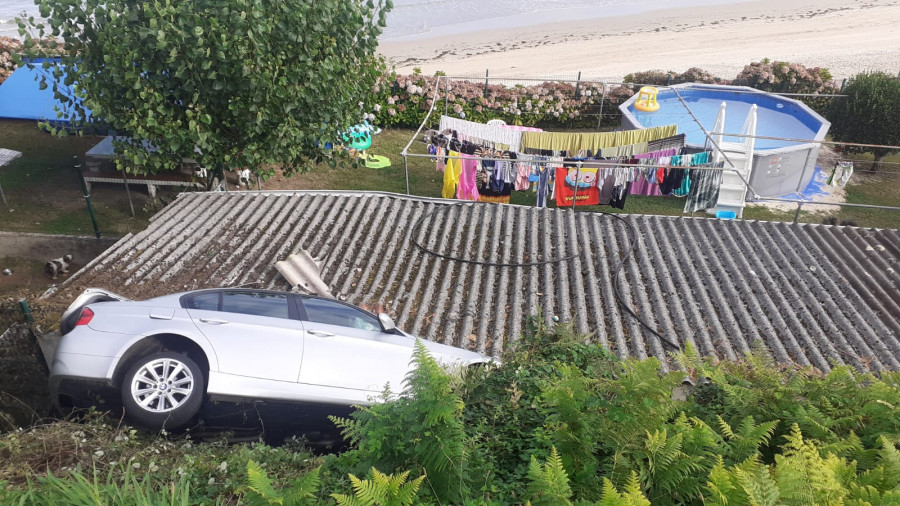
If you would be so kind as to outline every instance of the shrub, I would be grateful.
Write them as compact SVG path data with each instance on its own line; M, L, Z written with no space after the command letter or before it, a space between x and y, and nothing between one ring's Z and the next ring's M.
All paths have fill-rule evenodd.
M25 47L21 41L10 37L0 36L0 85L6 80L19 65L18 57L24 52ZM59 53L60 45L58 41L52 38L44 38L32 43L35 44L34 53L44 56L53 56Z
M423 469L430 490L442 502L460 502L466 493L466 476L464 452L465 433L461 415L463 408L462 399L450 389L450 380L420 341L415 344L412 361L416 368L407 377L407 386L402 397L396 400L358 409L349 419L332 418L355 449L344 453L339 463L347 468L341 472L356 471L373 467L395 471Z
M802 64L777 61L771 62L768 58L758 62L754 62L744 67L734 80L734 84L744 85L769 92L811 94L818 95L835 94L839 89L828 70L820 67L806 67ZM832 99L819 99L812 97L802 97L802 101L822 114L827 108Z
M724 84L729 84L730 82L713 75L709 72L697 67L692 67L681 74L671 71L666 72L658 71L650 71L638 72L626 75L623 81L626 83L634 83L638 85L646 85L661 86L685 83Z
M879 144L888 146L900 144L900 123L896 120L900 112L900 77L878 72L860 74L852 78L843 91L845 98L834 100L828 111L828 118L832 123L831 132L835 140L858 143ZM871 170L877 170L883 158L895 150L887 148L858 148L848 147L847 151L874 151L874 161Z

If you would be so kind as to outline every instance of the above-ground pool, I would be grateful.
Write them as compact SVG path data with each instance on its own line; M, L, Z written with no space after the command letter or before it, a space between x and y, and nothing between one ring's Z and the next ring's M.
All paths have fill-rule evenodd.
M693 84L682 84L669 87L660 87L658 95L659 110L655 112L644 112L633 109L637 94L620 106L623 129L636 129L673 124L678 124L678 132L686 134L686 141L689 148L704 149L707 137L678 96L682 98L690 110L708 132L712 132L721 103L727 103L725 133L740 133L752 104L757 104L757 135L762 136L819 141L824 139L831 124L803 103L792 99L759 91L749 87ZM797 142L763 139L755 139L753 168L750 178L751 186L762 196L777 196L795 192L805 187L813 176L819 144L811 142ZM725 137L726 142L743 142L741 138Z

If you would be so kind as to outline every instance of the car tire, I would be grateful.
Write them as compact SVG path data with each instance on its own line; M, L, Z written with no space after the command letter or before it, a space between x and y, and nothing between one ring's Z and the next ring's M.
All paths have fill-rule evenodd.
M197 364L185 354L175 352L165 351L141 357L127 371L121 383L121 396L127 415L135 424L145 428L155 430L180 428L189 423L199 410L202 404L205 392L205 382L203 372Z

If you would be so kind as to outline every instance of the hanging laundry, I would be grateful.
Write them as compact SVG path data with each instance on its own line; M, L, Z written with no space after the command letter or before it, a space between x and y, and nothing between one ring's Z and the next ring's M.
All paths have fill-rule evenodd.
M683 197L689 194L691 184L690 183L689 171L686 172L682 169L683 174L682 175L680 184L673 190L673 194L679 197Z
M848 161L842 161L836 163L826 183L828 185L836 187L843 187L846 185L853 173L854 169L853 163Z
M647 143L647 150L645 151L651 152L675 149L679 151L685 146L686 134L682 133L677 135L656 140L652 140Z
M598 203L601 205L609 205L611 202L616 184L616 178L615 174L607 174L602 180L598 180L599 193L598 198Z
M436 160L436 171L440 172L444 172L446 165L446 149L442 147L435 147L435 153L437 157Z
M625 210L625 202L630 192L630 188L633 183L627 182L623 185L617 186L614 188L612 197L610 201L610 205L614 208Z
M467 154L462 154L462 161L461 174L457 188L456 199L465 200L478 200L479 194L477 188L477 184L476 180L479 162L471 155Z
M576 165L556 169L555 183L556 187L555 197L557 207L567 207L583 205L599 205L599 190L597 186L597 168L584 167Z
M690 191L687 196L684 211L686 213L692 213L696 211L714 208L717 204L722 178L722 170L698 170L690 169ZM725 162L720 162L716 164L703 164L698 166L699 168L710 167L722 168Z
M442 192L442 197L446 199L452 199L456 194L457 187L462 173L462 162L459 158L461 153L454 151L448 151L449 156L444 173Z
M540 164L537 169L537 178L538 178L536 190L537 196L536 207L543 208L541 207L546 207L547 196L550 191L551 185L551 173L552 169L548 168L545 164Z
M529 178L533 164L530 163L533 158L531 155L517 154L516 170L516 174L514 186L514 189L518 191L523 191L529 189Z
M483 124L442 115L440 119L440 130L450 129L470 138L474 137L482 140L504 145L503 149L508 149L514 151L520 150L522 131L518 130Z

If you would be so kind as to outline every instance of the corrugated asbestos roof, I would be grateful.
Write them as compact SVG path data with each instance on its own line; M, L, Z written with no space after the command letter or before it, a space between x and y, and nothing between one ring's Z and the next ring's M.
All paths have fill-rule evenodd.
M324 262L323 277L339 298L355 303L385 303L401 328L429 339L499 355L507 342L518 339L530 314L556 315L622 356L666 358L664 344L622 311L613 294L613 269L629 244L626 225L612 217L594 213L504 205L473 204L375 193L306 192L236 192L228 193L184 193L162 211L145 231L121 240L69 281L60 296L70 297L81 287L100 286L138 299L200 287L244 285L283 289L289 288L272 264L303 248ZM626 301L651 325L671 340L692 342L700 352L725 359L739 358L760 340L776 359L829 370L834 362L872 369L900 369L900 291L898 287L900 231L748 221L632 215L625 218L639 231L638 251L621 272ZM499 263L530 262L576 256L572 260L529 267L503 267L475 265L444 259L417 249L410 240L413 233L424 246L445 255Z

